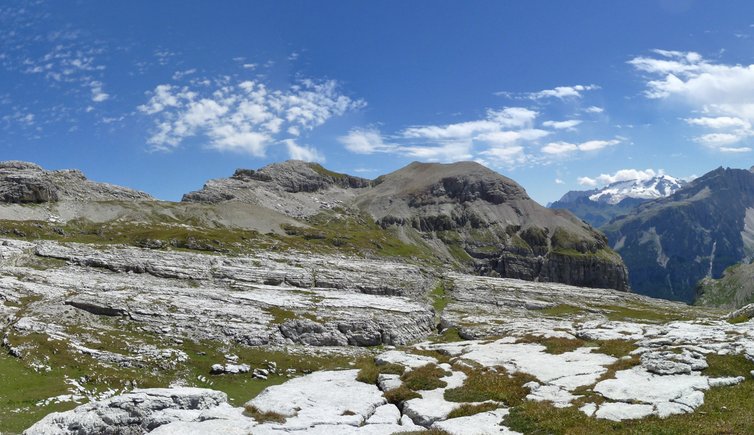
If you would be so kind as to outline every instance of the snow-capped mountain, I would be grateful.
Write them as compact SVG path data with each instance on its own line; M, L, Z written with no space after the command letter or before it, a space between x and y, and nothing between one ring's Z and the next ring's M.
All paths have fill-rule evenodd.
M597 190L588 196L591 201L613 204L617 204L626 198L647 199L655 199L669 196L686 184L686 182L668 175L661 175L649 179L621 181L613 183L603 188Z
M599 227L605 224L615 217L626 214L643 202L669 196L684 186L687 182L668 175L662 175L646 179L638 179L615 182L604 187L590 190L568 192L559 200L547 206L551 208L560 208L569 210L577 216L595 227Z

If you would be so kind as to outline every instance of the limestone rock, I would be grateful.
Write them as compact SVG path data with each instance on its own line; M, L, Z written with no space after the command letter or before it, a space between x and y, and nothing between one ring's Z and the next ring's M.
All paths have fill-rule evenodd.
M218 391L196 388L171 388L169 389L150 389L138 390L102 401L86 404L69 411L50 414L25 431L25 435L116 433L126 435L135 435L144 433L164 424L175 421L194 421L203 411L218 407L228 407L226 394Z

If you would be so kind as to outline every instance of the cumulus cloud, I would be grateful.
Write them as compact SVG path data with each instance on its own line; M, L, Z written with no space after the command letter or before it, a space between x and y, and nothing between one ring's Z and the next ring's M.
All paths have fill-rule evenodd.
M287 89L270 89L266 84L256 81L232 82L228 79L220 79L205 85L193 87L162 84L155 87L146 103L138 106L138 110L145 115L154 118L155 126L148 140L155 150L169 151L179 146L188 138L204 138L208 140L207 147L214 150L238 152L260 157L265 155L267 149L271 144L280 143L285 145L289 155L304 160L321 161L325 158L315 148L299 145L292 139L323 124L332 118L364 106L365 102L341 94L335 81L301 80Z
M741 152L747 152L748 148L739 143L754 136L751 125L754 121L754 65L732 65L712 62L705 59L699 53L662 50L653 50L653 56L641 56L630 60L629 64L647 77L645 96L650 99L674 99L687 105L695 112L704 113L705 117L687 118L685 122L697 127L723 131L705 134L696 137L696 141L712 149L727 152L737 148Z
M595 178L585 177L578 177L577 182L581 185L592 187L600 185L606 185L621 181L638 180L644 180L659 176L664 175L664 171L661 169L656 171L652 169L641 170L637 169L621 169L612 174L601 174Z

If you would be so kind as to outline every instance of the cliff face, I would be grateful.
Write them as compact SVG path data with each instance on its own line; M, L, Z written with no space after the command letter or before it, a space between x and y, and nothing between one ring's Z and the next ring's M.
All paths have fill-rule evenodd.
M704 277L719 278L726 268L752 256L754 252L754 192L754 174L747 170L719 168L695 180L669 197L640 205L634 212L615 221L603 228L615 249L621 254L631 273L632 288L637 292L651 296L691 302L695 299L697 283Z
M384 228L395 227L416 231L449 257L461 263L470 263L477 273L529 280L550 281L590 287L603 287L628 290L627 272L620 258L609 248L605 237L568 212L546 209L530 199L523 188L512 180L473 162L462 162L448 165L416 163L377 179L376 186L363 192L356 200L356 205L366 211Z

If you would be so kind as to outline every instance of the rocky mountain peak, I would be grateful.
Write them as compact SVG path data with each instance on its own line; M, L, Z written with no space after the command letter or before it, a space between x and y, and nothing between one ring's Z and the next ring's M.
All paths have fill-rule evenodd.
M293 193L302 192L314 192L328 188L334 185L346 188L359 188L371 186L371 181L366 179L332 171L326 169L319 164L297 160L289 160L284 162L270 164L258 170L242 169L237 169L232 178L240 180L254 180L274 183L282 187L285 191Z
M479 200L483 200L495 204L501 204L507 201L523 199L530 199L524 189L514 181L478 163L468 161L447 164L414 162L403 168L377 179L378 186L375 190L383 195L393 195L405 198L413 198L416 202L432 201L438 198L444 197L464 203Z

